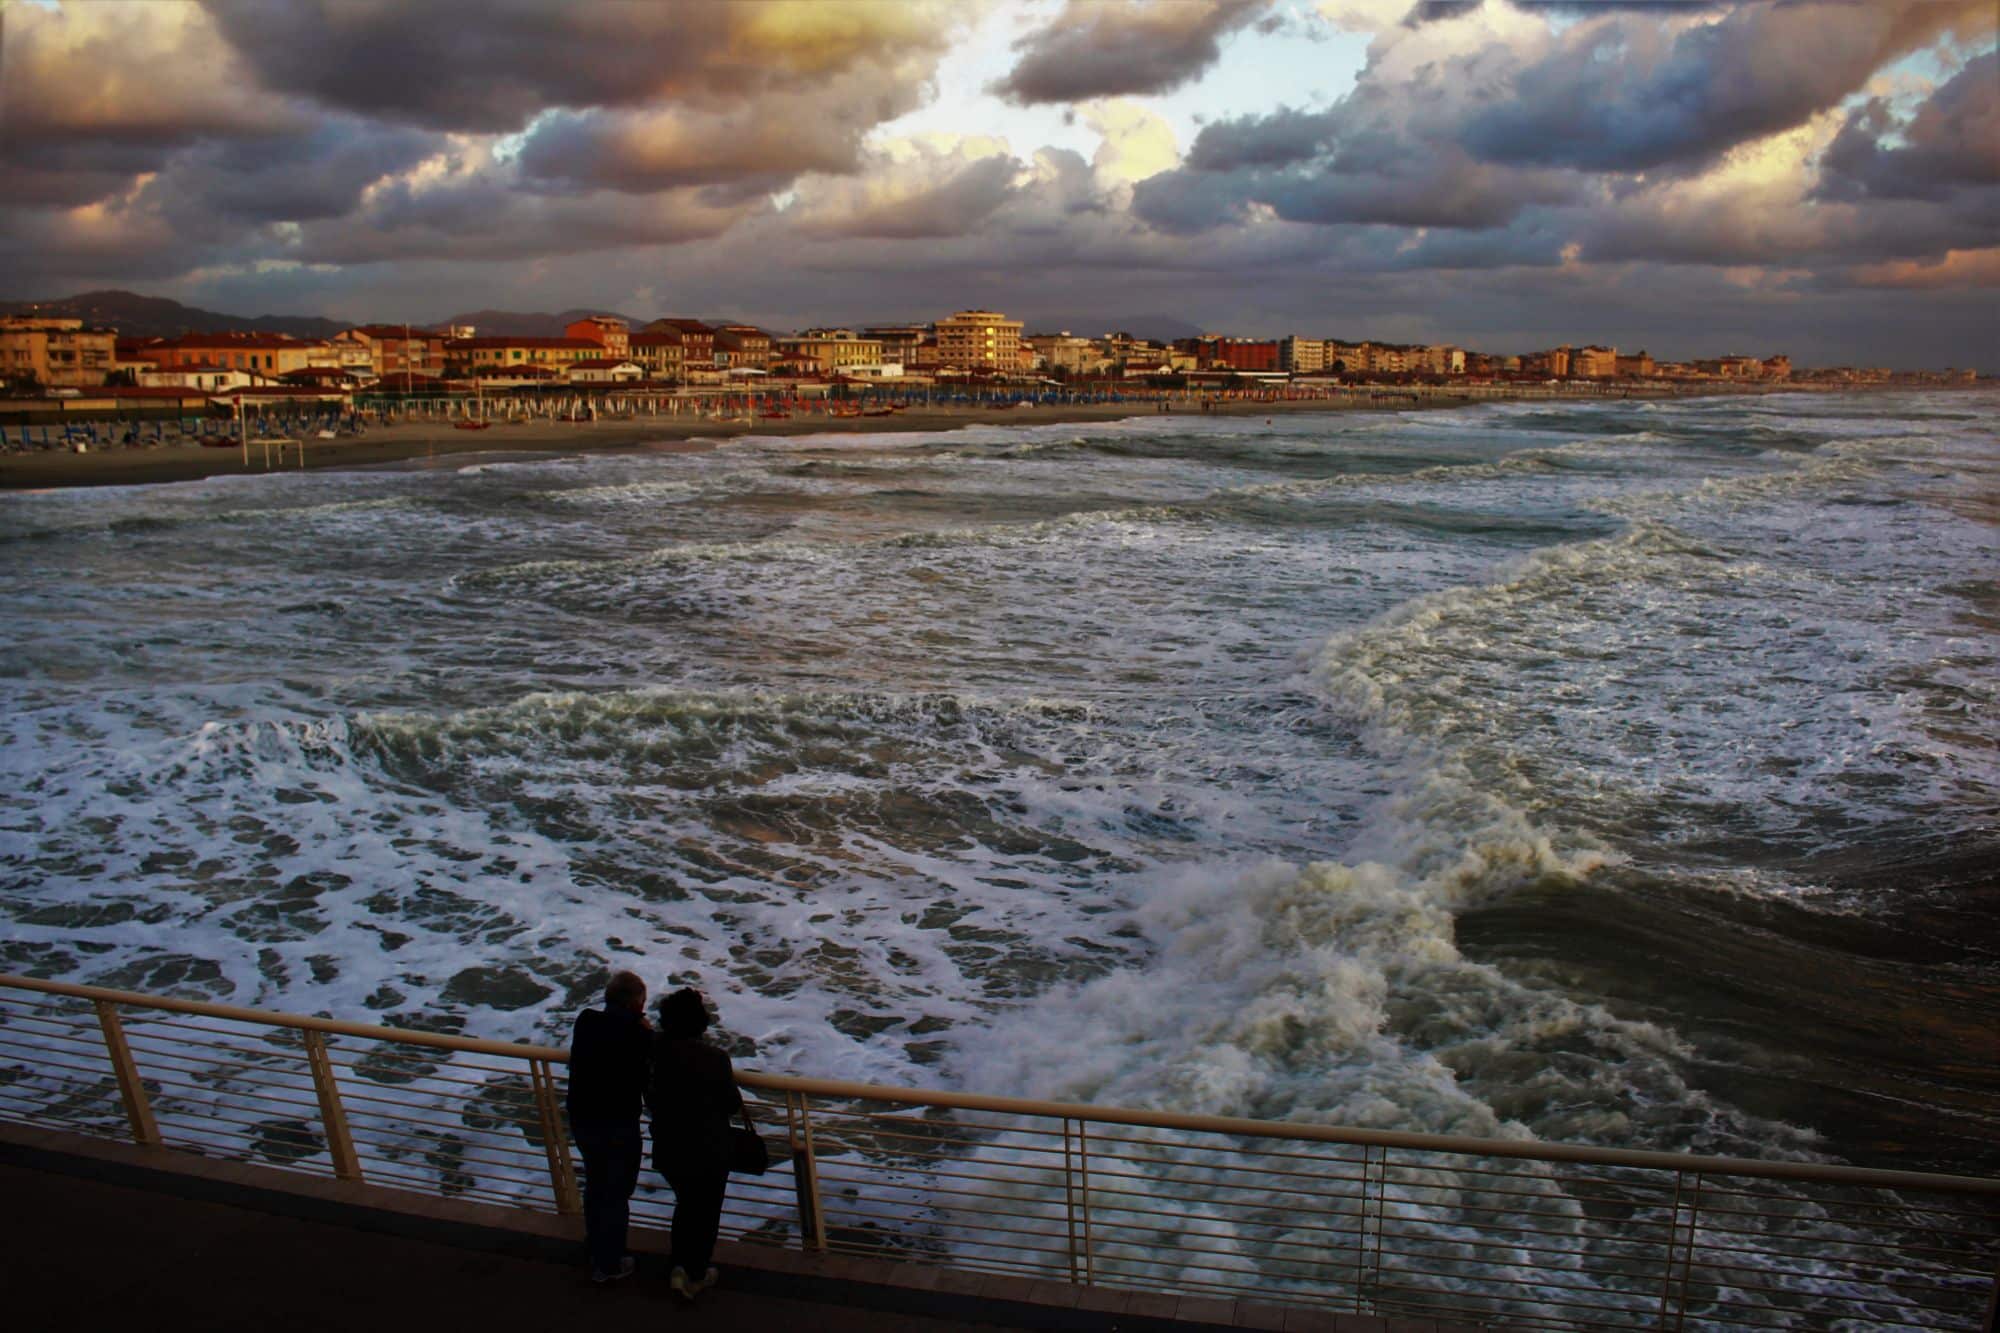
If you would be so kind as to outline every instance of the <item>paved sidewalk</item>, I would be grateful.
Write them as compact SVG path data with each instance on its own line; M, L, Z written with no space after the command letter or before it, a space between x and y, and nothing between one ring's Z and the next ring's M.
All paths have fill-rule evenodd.
M31 1169L0 1165L0 1197L4 1197L4 1305L10 1326L20 1329L186 1329L347 1333L368 1330L648 1328L658 1319L697 1324L705 1330L809 1330L813 1333L954 1333L993 1325L788 1299L720 1286L684 1310L668 1290L662 1273L644 1271L612 1287L596 1288L578 1267L363 1230Z

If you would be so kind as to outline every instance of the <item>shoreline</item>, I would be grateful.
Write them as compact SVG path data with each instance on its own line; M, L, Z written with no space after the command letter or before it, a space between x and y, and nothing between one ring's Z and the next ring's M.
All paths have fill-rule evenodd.
M650 416L579 423L539 421L497 425L486 431L460 431L447 422L410 422L371 427L364 436L286 446L283 461L253 440L246 467L241 449L188 445L121 448L89 453L27 452L0 456L0 491L158 484L304 470L345 470L483 455L561 455L618 451L703 452L745 436L863 435L947 431L973 425L1023 426L1111 421L1153 416L1269 416L1307 412L1448 410L1490 402L1600 402L1614 399L1594 392L1424 392L1412 401L1409 389L1385 389L1311 399L1216 401L1204 412L1197 400L1183 400L1164 414L1148 401L1007 408L935 407L870 418L807 416L779 420L715 421L694 417ZM1815 389L1717 387L1692 392L1630 393L1616 400L1755 394Z

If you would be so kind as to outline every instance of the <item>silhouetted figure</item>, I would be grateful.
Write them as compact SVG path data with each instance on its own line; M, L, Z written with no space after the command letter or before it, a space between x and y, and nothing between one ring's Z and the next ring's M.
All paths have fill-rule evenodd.
M606 1284L629 1275L635 1266L625 1249L630 1198L635 1188L642 1159L641 1111L648 1080L653 1035L645 1017L646 986L635 974L620 970L608 980L603 1010L585 1010L576 1021L571 1048L567 1104L572 1133L585 1162L584 1210L593 1281Z
M670 1282L677 1296L689 1301L719 1277L710 1264L717 1235L732 1151L731 1116L747 1116L728 1055L701 1038L711 1022L701 994L685 987L660 999L647 1102L652 1117L654 1165L671 1186L676 1200L671 1229L673 1260Z

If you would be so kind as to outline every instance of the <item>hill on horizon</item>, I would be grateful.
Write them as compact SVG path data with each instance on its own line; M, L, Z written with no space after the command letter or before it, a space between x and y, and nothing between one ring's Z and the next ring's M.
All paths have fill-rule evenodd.
M190 332L273 332L305 338L325 338L354 325L325 317L266 314L250 317L225 314L124 290L110 289L39 301L0 301L0 314L32 314L84 320L87 324L112 328L125 337L171 337ZM624 319L636 331L648 321L598 307L580 307L554 312L484 309L460 313L430 324L415 323L411 327L439 329L455 324L471 324L481 336L560 336L567 325L587 315L606 314ZM1098 337L1117 329L1158 341L1197 336L1207 330L1179 318L1160 314L1070 316L1028 319L1024 332L1040 334L1067 329L1080 336ZM703 323L716 324L737 321L703 316Z
M171 337L190 332L271 332L306 338L327 338L352 325L316 316L261 315L253 317L233 316L189 306L167 298L149 297L128 291L113 289L87 292L52 300L0 302L0 314L26 314L83 319L87 325L109 327L126 337Z

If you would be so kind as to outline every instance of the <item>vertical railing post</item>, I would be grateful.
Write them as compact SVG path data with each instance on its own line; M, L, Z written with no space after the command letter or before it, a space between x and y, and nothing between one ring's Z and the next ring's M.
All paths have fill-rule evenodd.
M1077 1146L1079 1173L1078 1204L1083 1238L1083 1271L1085 1285L1094 1284L1094 1253L1092 1223L1089 1205L1089 1151L1087 1122L1079 1120L1077 1124Z
M826 1248L825 1227L817 1178L811 1122L804 1093L788 1092L786 1096L788 1134L793 1168L795 1195L800 1222L803 1247L819 1251Z
M556 1210L560 1216L577 1216L583 1212L562 1113L557 1101L554 1076L548 1061L532 1058L529 1062L531 1081Z
M145 1146L158 1146L162 1141L143 1085L124 1034L121 1021L113 1004L106 1000L95 1000L94 1005L127 1118L135 1141Z
M334 1070L327 1052L324 1033L309 1028L304 1033L304 1041L320 1109L321 1119L336 1177L341 1180L360 1181L362 1176L339 1094Z
M1378 1155L1377 1186L1374 1241L1370 1284L1371 1304L1377 1304L1381 1280L1382 1247L1386 1225L1386 1204L1389 1145L1383 1145Z
M1352 1307L1356 1312L1362 1311L1362 1293L1365 1285L1370 1223L1372 1216L1372 1203L1371 1188L1373 1172L1372 1167L1375 1151L1374 1146L1363 1144L1361 1191L1358 1203L1357 1228L1355 1238L1356 1251L1353 1284Z
M1076 1285L1080 1276L1080 1261L1079 1232L1075 1190L1076 1184L1071 1143L1072 1121L1065 1116L1062 1120L1063 1151L1063 1177L1068 1248L1068 1263L1069 1281Z
M1682 1192L1686 1173L1676 1171L1674 1178L1674 1188L1662 1269L1662 1279L1657 1327L1668 1328L1668 1318L1672 1305L1673 1280L1678 1244Z
M1687 1310L1687 1295L1691 1276L1692 1260L1696 1244L1699 1210L1705 1179L1699 1172L1694 1175L1694 1190L1688 1201L1685 1246L1680 1283L1675 1302L1673 1329L1678 1330L1683 1327Z

